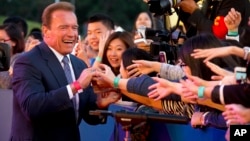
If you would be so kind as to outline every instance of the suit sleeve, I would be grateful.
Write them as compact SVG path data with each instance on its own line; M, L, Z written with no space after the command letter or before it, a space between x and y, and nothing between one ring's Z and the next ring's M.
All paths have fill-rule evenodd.
M214 103L227 104L233 104L231 103L241 104L245 106L246 107L250 107L249 100L250 102L250 85L248 84L242 84L238 85L227 85L222 88L221 87L223 86L217 86L213 89L212 94L212 101L216 102Z
M199 32L199 33L208 32L216 34L222 34L223 31L223 35L215 35L220 38L225 36L227 32L227 28L226 28L223 20L226 15L227 15L231 8L234 8L238 11L244 15L245 13L245 6L247 5L242 4L244 0L223 0L220 5L216 6L214 9L216 12L214 16L214 19L210 19L204 15L202 11L200 9L196 9L190 16L188 20L191 25L195 27L196 27ZM221 22L216 22L216 21L220 21ZM219 33L218 31L219 29Z
M39 70L32 65L32 60L24 56L19 58L16 62L14 66L13 79L12 83L13 85L13 90L14 96L18 102L21 107L21 109L25 116L29 119L34 119L43 117L50 114L66 110L66 109L73 108L67 92L66 85L63 87L58 86L58 83L55 83L52 75L47 73L48 76L44 77L42 71L47 71L45 70L49 68L44 67L43 69Z

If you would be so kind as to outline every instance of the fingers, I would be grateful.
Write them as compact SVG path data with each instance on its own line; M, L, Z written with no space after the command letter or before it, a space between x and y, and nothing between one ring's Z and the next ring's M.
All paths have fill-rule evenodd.
M148 97L153 99L158 96L158 94L157 89L155 89L153 90L148 93Z
M215 81L222 80L223 78L223 76L214 75L210 77L212 78L211 79Z
M134 68L128 72L128 75L131 77L136 77L140 75L141 75L141 73L139 69L137 64L136 63L134 67L133 65ZM132 66L131 65L131 67L132 67Z
M215 64L208 61L208 62L205 63L207 67L209 67L211 70L222 78L228 75L232 75L232 73L231 72L224 69L220 67Z
M191 53L191 56L197 59L198 58L205 58L204 61L205 62L206 62L214 58L213 53L215 53L209 50L204 49L206 50L203 49L194 49L193 53Z
M132 64L130 65L125 69L130 70L134 69L138 67L138 64Z
M154 90L148 93L148 97L155 100L155 101L160 100L164 97L162 96L158 93L157 89Z
M156 83L151 85L147 88L150 90L156 89L158 85L158 83Z
M137 72L131 75L128 76L131 78L137 77L141 75L141 73L137 71Z

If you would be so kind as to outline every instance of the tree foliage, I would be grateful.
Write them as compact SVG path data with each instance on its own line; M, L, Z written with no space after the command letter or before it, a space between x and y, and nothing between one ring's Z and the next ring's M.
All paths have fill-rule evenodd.
M147 11L148 9L147 5L141 0L60 0L63 1L67 1L75 4L76 8L76 14L78 18L79 25L83 24L88 18L90 16L95 13L104 13L110 15L114 20L116 24L121 26L125 29L130 31L132 29L134 21L138 13L142 11ZM25 18L26 19L41 22L41 15L44 8L49 4L55 2L54 0L0 0L1 5L0 14L3 16L17 15Z

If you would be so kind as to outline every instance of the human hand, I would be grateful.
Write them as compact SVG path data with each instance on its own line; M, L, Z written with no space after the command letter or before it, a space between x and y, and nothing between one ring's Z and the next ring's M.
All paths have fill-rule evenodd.
M198 91L198 86L194 84L191 80L187 79L185 80L180 80L180 82L182 85L182 92L181 92L183 97L189 99L198 99L198 93L197 95Z
M25 47L25 52L30 51L32 49L36 46L40 44L41 42L37 39L28 39L30 40L26 42Z
M113 87L113 83L115 76L110 67L104 64L99 64L98 67L98 71L96 71L95 75L95 79L93 80L95 80L97 85L100 86L107 87L108 84L109 87Z
M151 98L155 100L159 100L167 96L172 93L180 94L179 93L181 92L176 92L181 90L181 85L178 83L171 82L165 79L156 77L153 77L153 79L158 83L153 84L147 88L151 91L148 93L148 97Z
M204 49L194 49L192 54L191 52L191 56L195 58L205 58L204 61L205 62L206 62L214 58L218 57L222 57L230 55L230 48L231 50L230 46L228 47L220 47L216 48Z
M203 114L205 113L201 112L194 112L191 118L191 126L194 127L204 125L204 123Z
M100 36L99 43L99 52L102 52L103 53L105 45L106 42L108 38L114 31L108 31L104 33Z
M208 61L204 63L206 64L206 66L210 68L210 70L217 74L217 75L225 77L226 76L233 76L234 74L235 73L226 70L213 63L209 61Z
M88 68L84 69L80 75L80 77L76 80L80 83L81 87L82 88L84 89L88 87L91 81L93 76L94 76L96 70L93 68Z
M87 56L86 46L84 45L85 43L79 40L78 39L78 43L75 50L75 54L74 55L85 62L88 66L90 66L89 61L88 54Z
M231 8L231 9L225 17L224 20L226 26L229 31L237 31L238 33L238 28L241 21L241 13L237 11L233 8Z
M224 77L222 76L216 75L212 75L211 78L211 80L218 81L222 80Z
M135 63L131 65L126 68L128 70L129 70L128 74L130 77L137 76L143 74L148 74L154 71L153 69L152 62L153 61L139 60L134 60L131 62Z
M221 84L228 85L233 85L237 84L237 82L235 76L236 75L231 75L229 76L224 76L222 80L221 78Z
M195 98L189 99L191 98L185 97L182 95L181 96L181 101L186 102L184 103L188 103L197 104L197 99Z
M129 70L128 75L129 73L129 77L130 76L136 72L139 72L136 74L148 74L152 72L154 72L153 63L152 65L153 61L139 60L134 60L131 62L135 63L127 67L127 70Z
M99 108L105 108L111 104L116 102L121 98L121 94L119 92L112 90L104 92L100 93L102 94L97 94L97 104Z
M249 113L250 109L245 107L240 104L230 104L225 106L226 110L221 114L224 116L225 120L227 120L227 124L246 124L250 122L250 115Z
M13 74L13 67L10 66L8 72L9 72L9 76L11 76L12 78Z
M206 86L208 82L209 81L204 80L199 77L195 76L193 76L190 74L186 74L186 77L191 81L193 81L191 82L198 86Z

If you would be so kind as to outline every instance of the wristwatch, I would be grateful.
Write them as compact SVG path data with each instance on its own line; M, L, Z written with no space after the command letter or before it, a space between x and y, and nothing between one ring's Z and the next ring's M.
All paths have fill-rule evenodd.
M250 47L245 46L244 48L243 46L244 54L244 60L247 60L248 56L248 55L250 52Z

